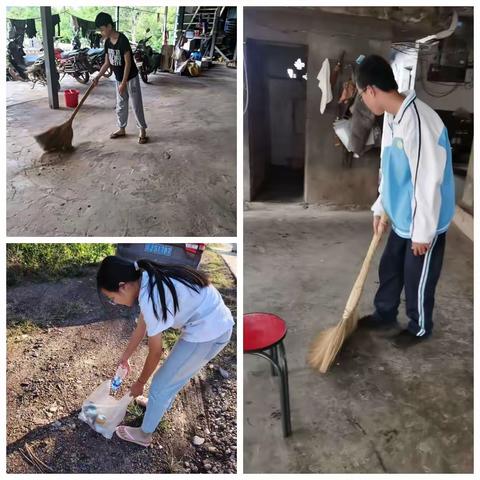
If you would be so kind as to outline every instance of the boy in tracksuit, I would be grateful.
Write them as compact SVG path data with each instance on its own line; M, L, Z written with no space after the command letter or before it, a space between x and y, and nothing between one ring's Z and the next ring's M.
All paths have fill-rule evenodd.
M361 319L359 326L385 328L395 326L401 292L405 287L406 309L409 319L408 328L393 337L393 344L400 348L406 348L431 336L433 326L432 317L435 290L441 271L445 245L445 236L455 212L455 198L451 151L447 130L435 111L417 98L413 90L400 95L391 67L383 57L373 55L365 58L359 66L357 74L357 87L363 101L375 115L384 114L384 122L381 155L381 176L378 199L372 207L374 232L381 232L387 227L380 218L383 213L387 214L392 227L379 267L380 284L374 300L375 312Z
M117 92L116 97L116 107L118 130L112 133L109 137L113 139L125 137L128 119L129 99L131 99L134 112L139 133L138 142L141 144L147 143L148 139L146 132L147 126L144 115L143 103L138 71L137 67L134 60L130 43L124 34L115 30L113 19L109 14L102 12L96 16L95 22L96 27L100 29L102 36L105 40L105 61L98 74L93 81L95 85L110 67L113 71L116 79Z

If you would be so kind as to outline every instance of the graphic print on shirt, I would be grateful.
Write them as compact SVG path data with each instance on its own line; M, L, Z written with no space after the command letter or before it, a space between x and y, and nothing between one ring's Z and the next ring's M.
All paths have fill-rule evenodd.
M112 66L121 66L122 64L122 59L120 50L116 49L110 49L109 47L108 51L109 61Z

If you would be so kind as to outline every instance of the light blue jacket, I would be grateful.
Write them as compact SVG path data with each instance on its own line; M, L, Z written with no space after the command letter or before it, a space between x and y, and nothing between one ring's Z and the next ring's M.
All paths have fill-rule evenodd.
M385 211L389 217L394 231L400 236L418 243L431 243L436 235L447 231L455 212L455 193L451 149L446 128L437 113L430 107L418 99L413 90L408 92L400 109L395 116L385 112L382 142L379 196L372 209L375 215L380 215Z

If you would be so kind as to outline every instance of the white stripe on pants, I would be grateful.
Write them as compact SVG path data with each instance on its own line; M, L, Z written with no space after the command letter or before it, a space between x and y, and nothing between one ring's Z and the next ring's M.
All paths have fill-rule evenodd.
M186 383L204 366L212 359L229 343L232 333L233 327L213 341L197 343L189 342L179 339L161 367L157 371L154 376L149 390L147 407L141 429L146 433L154 432L166 411L170 408L177 394Z
M116 81L116 107L117 121L119 128L126 128L128 122L129 106L129 98L131 98L133 108L136 119L137 128L147 129L147 125L144 116L143 103L139 75L137 75L127 82L127 88L123 96L120 95L118 89L120 82Z

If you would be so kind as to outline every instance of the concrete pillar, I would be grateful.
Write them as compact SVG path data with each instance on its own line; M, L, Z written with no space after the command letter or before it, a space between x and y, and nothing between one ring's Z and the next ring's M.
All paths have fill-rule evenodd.
M52 20L51 7L40 7L41 20L45 67L46 71L49 106L53 109L58 109L59 105L58 92L60 88L55 60L54 45L54 28Z

